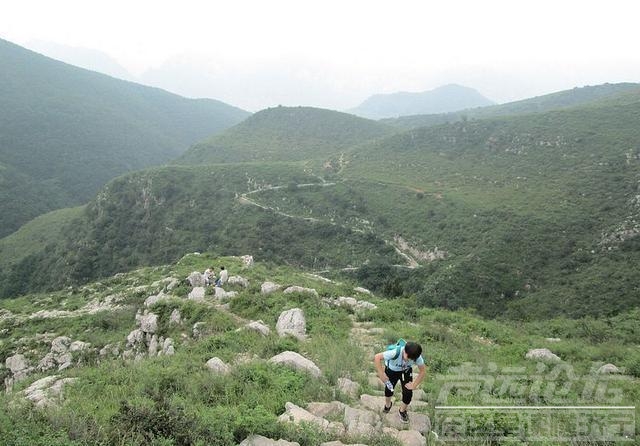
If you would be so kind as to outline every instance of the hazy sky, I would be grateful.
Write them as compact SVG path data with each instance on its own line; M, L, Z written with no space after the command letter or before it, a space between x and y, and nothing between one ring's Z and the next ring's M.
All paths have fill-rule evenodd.
M352 108L371 94L432 89L451 82L475 88L494 101L503 102L579 86L622 81L640 82L640 52L636 46L640 38L640 4L634 1L494 0L456 1L299 0L167 1L7 0L0 9L0 37L27 46L37 40L105 52L142 83L154 84L183 95L211 97L254 111L272 105L311 105L337 109Z

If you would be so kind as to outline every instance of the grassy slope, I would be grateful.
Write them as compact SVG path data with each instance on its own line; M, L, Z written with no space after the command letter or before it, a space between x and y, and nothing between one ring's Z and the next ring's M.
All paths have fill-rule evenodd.
M7 296L33 289L52 289L144 265L174 260L187 252L214 249L218 252L248 252L260 258L318 269L355 266L377 257L397 262L393 249L373 234L360 233L327 221L315 222L289 217L248 204L240 199L240 194L265 186L319 182L317 178L306 173L303 164L288 163L258 164L237 164L156 168L125 176L112 181L85 209L82 215L64 228L58 240L5 269L2 276L3 294Z
M189 164L258 161L266 162L273 161L295 161L313 159L323 160L330 156L340 153L358 143L387 135L394 130L390 127L373 121L334 111L307 107L277 107L258 112L238 125L208 140L194 146L180 158L179 162Z
M267 191L259 195L261 202L306 215L329 215L333 220L371 230L389 239L397 233L422 250L445 249L449 258L413 275L412 284L397 288L397 293L415 293L424 304L452 307L471 306L488 315L510 312L518 318L547 317L559 312L574 316L611 314L640 305L633 267L640 259L636 240L602 242L620 228L637 230L639 208L635 200L640 169L640 157L637 149L640 138L636 123L640 121L640 103L626 98L617 102L519 118L495 119L413 130L361 147L346 157L346 165L337 175L347 182L332 188L301 190L291 194L286 191Z
M640 94L640 84L630 83L620 83L618 84L607 84L582 87L509 103L466 110L454 113L405 116L399 118L382 120L384 123L406 129L436 125L470 119L484 119L494 117L535 113L540 113L583 105L613 98L625 97Z
M5 235L40 213L60 207L79 204L89 199L110 179L127 171L165 162L181 154L190 144L242 121L249 113L217 101L188 99L157 89L119 80L59 62L29 51L0 39L0 121L0 162L24 177L18 193L32 204L22 207L16 201L15 186L5 185L0 188L0 235Z
M66 208L50 212L36 218L24 225L19 230L4 238L0 239L0 270L7 268L28 256L38 252L45 246L49 244L54 243L60 238L65 226L77 218L82 214L84 207L78 207L74 208Z
M634 405L639 399L640 357L638 353L640 314L636 310L612 318L567 320L558 317L536 322L514 322L483 319L472 312L417 308L413 299L385 300L369 297L379 309L353 316L347 309L325 306L320 299L301 294L260 295L260 284L267 279L281 284L314 287L322 297L350 295L357 282L328 283L309 277L298 270L258 263L251 269L243 269L239 258L205 255L188 255L175 264L138 270L106 279L69 292L34 295L4 301L3 308L12 312L0 319L0 329L9 333L0 343L0 360L19 352L33 362L49 351L51 338L63 335L89 343L97 350L108 344L123 346L128 333L135 328L135 314L147 297L164 289L166 277L183 278L212 264L222 264L250 281L250 286L230 302L230 311L245 319L262 319L273 331L267 338L250 331L236 332L242 322L205 302L187 301L188 287L181 286L166 292L174 297L149 309L159 315L158 335L175 339L176 356L126 361L85 354L82 367L76 366L55 374L79 379L65 388L63 407L40 411L15 403L20 398L17 392L44 375L37 374L18 384L12 394L0 394L0 443L8 445L198 444L233 445L252 433L313 445L331 439L311 428L303 429L288 428L275 422L288 400L303 407L310 401L330 401L336 398L353 405L354 401L334 391L338 377L347 376L361 384L361 393L376 393L367 380L372 369L371 360L351 333L352 318L382 329L373 346L377 351L400 336L423 344L429 370L424 387L429 405L411 410L425 412L432 417L447 376L460 375L451 368L471 365L495 380L492 392L462 392L448 395L447 405L486 405L489 397L492 405L556 405L560 396L564 405L609 405L608 393L582 393L582 381L561 390L551 387L568 381L553 375L559 370L584 378L603 363L612 363L625 368L627 375L611 382L606 389L621 392L617 405ZM76 310L92 300L104 301L109 296L119 296L120 310L60 319L24 319L36 310ZM263 361L284 350L297 351L314 361L325 375L320 381L282 367L267 366ZM274 328L280 311L295 307L303 308L307 319L308 342L276 336ZM204 367L207 360L216 356L230 364L240 354L259 357L258 362L236 365L229 376L215 376ZM528 349L547 347L563 359L561 370L523 359ZM542 382L541 392L520 394L511 378L524 376ZM184 322L180 325L169 324L169 315L179 308ZM201 339L191 337L191 328L195 322L203 322ZM391 444L386 437L359 441L371 445ZM509 432L512 422L505 418L496 427ZM533 389L533 381L524 380L524 389ZM515 436L510 444L521 444Z

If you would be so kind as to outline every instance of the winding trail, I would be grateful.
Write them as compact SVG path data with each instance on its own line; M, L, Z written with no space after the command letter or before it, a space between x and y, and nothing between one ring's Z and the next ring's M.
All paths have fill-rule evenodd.
M252 205L285 217L311 222L324 222L333 225L338 225L334 222L327 222L318 218L294 215L283 212L271 206L267 206L259 203L247 196L266 191L287 189L290 185L280 185L276 186L266 186L243 193L238 196L238 201L243 204ZM407 265L393 265L412 269L419 267L419 264L415 258L402 249L397 243L387 240L383 241L393 247L396 253L406 260ZM338 185L334 182L326 182L323 178L316 176L322 182L318 183L308 183L296 184L296 188L315 187L330 187ZM340 225L345 228L357 232L363 232L362 229Z

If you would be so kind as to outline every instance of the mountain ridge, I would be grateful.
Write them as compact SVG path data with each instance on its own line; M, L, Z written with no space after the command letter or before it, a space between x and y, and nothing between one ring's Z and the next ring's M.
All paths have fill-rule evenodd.
M24 215L12 211L11 219L7 218L8 210L21 195L8 195L5 177L0 192L2 198L0 208L0 235L6 235L38 214L62 206L73 206L86 201L110 179L124 172L169 161L182 153L191 144L244 119L249 113L214 100L193 100L180 97L156 88L143 86L72 66L46 57L0 39L0 107L7 111L0 116L0 163L19 173L22 180L12 186L33 200L24 209ZM42 190L57 191L56 198L40 197Z
M377 94L368 98L358 106L347 111L363 117L373 119L392 118L400 116L433 113L443 113L490 105L495 103L486 98L474 89L454 84L448 84L431 90L416 93L406 92L401 92L386 94Z

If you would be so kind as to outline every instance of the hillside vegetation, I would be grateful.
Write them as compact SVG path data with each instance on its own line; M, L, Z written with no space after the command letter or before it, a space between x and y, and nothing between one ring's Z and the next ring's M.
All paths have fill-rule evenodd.
M13 260L6 263L0 276L0 287L3 297L34 290L53 289L76 284L143 265L150 265L175 260L186 252L212 250L223 254L239 250L253 252L258 258L316 269L352 267L377 258L384 258L394 263L400 261L392 248L374 234L359 232L324 219L308 220L279 214L252 204L242 194L277 186L296 189L298 184L321 183L319 179L306 173L302 164L287 163L178 166L153 169L123 176L109 183L98 196L83 209L81 215L69 221L49 221L54 232L61 235L55 241L41 244L40 249L26 256L12 257L15 244L12 240L31 240L33 228L28 226L0 244L0 252Z
M472 119L484 119L494 117L521 115L536 113L540 113L604 101L627 101L631 98L640 96L640 84L634 83L620 83L593 86L577 87L573 89L508 103L475 108L456 112L433 114L425 114L410 116L404 116L393 119L384 119L380 121L401 128L408 129L457 122Z
M477 120L411 130L372 139L342 151L331 152L332 134L325 134L326 158L294 163L264 162L170 167L131 174L112 182L86 209L84 215L60 231L61 237L20 260L8 261L2 275L2 296L78 283L139 266L176 259L185 252L211 250L225 254L241 250L253 252L257 259L289 263L340 278L349 273L384 297L414 299L421 307L473 308L486 317L506 316L520 320L542 319L561 314L571 317L612 316L640 306L636 266L640 258L640 189L640 101L635 93L566 109L528 115ZM285 114L307 113L306 108L274 110ZM359 268L351 272L341 271L347 267Z
M119 80L50 59L0 39L0 181L0 236L7 235L32 218L53 209L81 204L90 199L109 180L125 172L164 163L182 154L191 144L237 123L250 114L218 101L188 99L157 89Z
M248 269L238 257L222 257L206 253L187 255L174 264L140 269L72 289L5 300L0 319L0 330L7 335L0 341L0 363L20 355L26 367L19 378L8 368L1 370L10 387L0 395L0 443L7 446L152 445L237 445L252 434L295 442L307 446L340 439L345 444L400 445L398 433L420 428L428 445L444 445L429 430L445 435L447 426L439 417L436 405L555 406L559 404L591 406L610 404L612 394L618 406L634 405L640 398L640 357L638 353L640 315L637 310L609 318L569 320L557 317L538 322L505 322L483 319L472 312L419 308L413 299L387 300L353 290L362 283L344 280L338 284L293 268L257 262ZM398 392L391 414L382 414L381 382L373 375L372 355L400 337L421 343L428 372L408 411L413 424L401 425L397 421ZM491 417L486 412L473 415L472 427L454 440L459 444L530 444L528 427L512 416ZM225 285L225 292L236 292L232 297L216 298L214 287L205 288L204 298L195 298L184 279L192 272L211 266L225 265L231 273L246 280L246 285ZM282 420L288 402L314 412L313 404L335 401L338 409L325 416L340 430L321 428L318 419L307 424ZM305 340L276 332L279 314L297 307L305 316ZM555 436L566 432L586 444L598 444L604 434L594 429L580 435L572 418L554 417ZM267 361L284 351L296 352L317 366L322 374L316 377L302 369ZM389 429L382 433L382 426L359 436L348 421L356 408L362 419L377 419ZM548 348L560 358L556 363L524 359L532 348ZM334 303L338 296L353 296L353 301L366 301L374 306L359 309ZM620 374L605 376L597 372L605 362L620 366ZM231 367L227 372L210 370L208 362L214 358ZM268 280L282 286L270 294L261 293L262 284ZM262 334L246 325L258 319L268 331ZM345 391L340 382L345 378L355 383L355 391ZM283 292L290 285L306 287L307 291ZM431 427L414 425L417 419L431 420ZM535 442L547 446L559 443L552 438ZM484 382L476 392L470 385L478 384L479 376ZM59 356L60 350L72 346L67 355ZM60 370L56 361L68 361Z
M206 141L193 146L177 161L190 164L213 163L244 162L297 161L310 159L321 160L340 153L357 144L392 133L394 128L373 121L338 112L308 107L277 107L264 110L253 115L238 125Z

